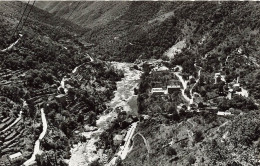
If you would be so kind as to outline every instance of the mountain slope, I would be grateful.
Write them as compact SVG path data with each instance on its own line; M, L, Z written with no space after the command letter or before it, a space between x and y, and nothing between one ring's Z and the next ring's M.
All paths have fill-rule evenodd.
M139 121L136 130L138 134L131 141L131 147L125 160L118 159L118 165L253 165L260 165L258 160L260 141L259 137L260 71L259 67L260 21L259 2L112 2L37 2L38 6L50 13L34 8L24 28L21 33L25 34L14 48L7 52L1 52L2 84L3 90L1 94L17 103L7 100L1 104L3 117L17 117L22 101L21 96L28 101L29 108L24 110L25 120L23 127L28 128L22 135L24 141L19 140L15 146L8 150L5 145L4 154L10 154L20 148L26 159L30 156L33 144L42 129L40 125L33 125L35 120L40 123L39 118L38 102L44 107L48 121L48 131L42 142L43 155L37 157L38 165L65 165L65 159L70 158L70 146L79 142L90 142L83 137L79 137L81 131L88 130L83 128L84 124L95 125L97 115L102 113L106 108L105 104L112 96L116 81L123 75L104 61L95 60L99 58L108 61L136 61L135 69L144 69L139 87L134 89L138 104L138 117L130 118L121 106L116 109L119 113L118 117L101 136L98 146L107 158L116 157L115 153L120 145L114 145L113 135L126 133L126 128L134 119ZM18 21L20 12L26 5L21 3L1 2L0 12L4 14L0 16L2 23L0 27L4 49L12 42L11 33ZM161 87L166 88L172 81L181 85L179 91L163 95L151 95L151 89ZM55 98L57 94L65 95L67 101L60 103ZM62 78L65 88L57 88ZM73 68L83 63L83 65L70 74ZM103 164L103 160L98 160L92 164ZM95 59L89 63L88 54ZM70 14L76 8L69 20L65 20ZM175 54L170 50L178 50ZM27 133L30 140L25 138ZM58 163L54 160L58 156ZM9 104L14 105L12 110ZM126 103L128 99L122 98ZM18 39L16 34L13 39ZM1 136L1 141L6 139ZM64 89L69 90L66 94ZM160 60L149 60L155 58Z
M129 5L129 2L108 2L110 1L104 2L50 2L52 1L47 2L39 1L40 2L36 2L36 6L42 9L54 14L56 16L58 16L64 18L69 18L73 22L84 27L88 28L92 28L98 26L105 25L111 21L115 20L116 19L125 12ZM72 13L72 12L75 8L75 11ZM71 12L72 14L70 17Z
M74 130L84 130L82 125L77 124L96 124L96 116L103 112L106 108L106 102L110 100L113 96L113 92L116 88L115 81L120 80L122 74L106 62L90 58L87 51L87 47L83 43L78 40L77 36L82 30L82 28L66 20L56 17L49 13L40 9L33 7L27 20L23 19L23 26L15 34L14 32L22 13L26 6L26 3L18 2L0 2L0 42L2 43L0 47L0 95L0 161L1 165L11 165L15 166L22 165L26 160L36 165L68 165L65 161L70 158L70 147L81 140L80 135L75 133ZM9 158L13 153L21 154L20 158L16 161L10 161ZM26 15L29 10L32 6L31 5L27 8ZM40 155L39 151L43 151Z
M206 34L209 38L216 38L221 31L221 39L215 44L221 44L222 37L232 38L234 35L244 31L247 24L254 31L259 25L259 13L257 9L260 3L254 2L224 2L220 3L216 2L80 2L78 5L77 2L46 2L46 6L41 5L41 7L50 12L55 13L55 15L66 19L75 6L77 8L69 19L75 23L89 29L87 29L82 37L85 40L96 45L91 51L101 58L121 60L134 61L139 57L146 58L158 58L162 56L165 51L180 40L186 38L191 42L195 42L199 40ZM206 43L211 45L214 43Z

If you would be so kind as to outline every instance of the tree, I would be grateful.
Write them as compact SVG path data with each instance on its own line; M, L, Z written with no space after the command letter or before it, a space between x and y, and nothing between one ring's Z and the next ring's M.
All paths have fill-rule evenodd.
M199 130L195 132L194 135L195 139L194 137L195 142L199 142L203 140L204 138L202 131Z
M93 162L88 165L90 166L101 166L101 165L98 160L97 160L93 161Z
M77 119L77 123L78 122L82 124L84 123L84 115L83 114L79 114Z
M198 103L198 108L203 108L204 106L205 105L201 102Z
M40 77L36 77L33 82L34 87L40 87L41 83L43 82L41 78Z
M169 146L166 150L166 155L170 156L177 155L177 152L176 151L173 147Z
M188 160L189 164L194 164L196 162L196 158L193 156L189 156Z
M176 121L180 119L180 118L175 106L173 105L172 105L168 108L168 112L172 114L173 120L175 120Z
M96 120L97 116L95 112L91 111L89 114L87 121L88 124L95 126L96 124Z
M119 156L116 161L115 164L117 166L123 166L123 163L121 157Z
M221 111L225 111L228 110L231 106L231 104L229 100L224 98L221 102L220 101L218 107Z

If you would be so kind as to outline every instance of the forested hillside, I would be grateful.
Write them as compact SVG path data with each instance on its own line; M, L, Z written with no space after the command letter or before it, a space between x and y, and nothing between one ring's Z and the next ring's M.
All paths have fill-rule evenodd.
M16 32L15 29L21 17L22 13L26 7L26 3L20 2L0 2L0 31L1 35L0 58L1 63L0 90L1 97L0 112L0 163L6 165L21 165L24 161L28 160L28 163L39 165L68 165L64 160L70 158L70 147L80 140L80 136L76 134L72 131L82 129L84 125L77 125L85 123L92 125L96 123L96 116L102 113L106 108L106 102L110 100L113 96L113 92L116 88L115 81L119 81L123 74L107 63L97 59L93 60L88 54L86 46L78 40L77 36L82 32L83 28L68 21L55 17L51 14L30 5L28 6L24 16L29 15L27 20L23 17L22 22ZM39 149L45 152L41 155L35 152L36 140L44 135L45 137L40 139ZM13 162L9 156L15 153L21 153L20 159ZM81 73L72 73L77 65ZM37 161L27 159L34 155ZM62 88L62 80L65 85ZM68 91L66 89L68 85L70 87ZM30 13L27 12L32 8ZM47 122L44 122L45 117Z
M148 58L160 58L162 54L179 40L187 39L189 44L195 43L200 40L203 36L207 36L209 40L214 38L214 42L209 41L202 46L207 50L203 50L204 54L211 50L218 45L223 45L224 40L227 39L236 42L246 33L253 33L259 26L259 13L257 9L260 6L258 2L207 2L189 2L191 3L179 2L114 2L117 4L112 4L112 2L92 2L84 3L70 2L69 7L71 11L74 6L77 11L73 13L74 17L68 18L73 22L84 27L89 28L89 23L92 30L87 30L83 37L90 42L98 45L92 50L103 58L108 58L113 57L119 60L125 59L129 61L134 61L137 57ZM56 16L67 18L68 13L63 13L65 7L68 2L51 3L47 2L46 10L56 14ZM117 17L112 17L115 19L107 19L107 17L114 16L111 12L112 9L102 11L98 10L90 12L91 5L98 5L98 7L103 9L111 7L126 6L122 9L117 7ZM101 24L95 25L90 20L87 25L82 23L83 20L91 18L94 14L96 18L94 20L104 19ZM82 12L89 12L77 19ZM236 47L234 44L232 47Z

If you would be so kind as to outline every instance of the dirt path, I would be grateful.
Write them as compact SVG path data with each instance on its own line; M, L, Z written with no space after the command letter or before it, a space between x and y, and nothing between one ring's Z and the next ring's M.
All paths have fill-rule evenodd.
M135 124L134 122L130 128L129 128L125 138L124 141L125 139L125 144L118 149L120 149L112 159L106 166L110 166L115 165L116 160L120 157L123 161L125 159L127 155L130 151L131 147L130 146L133 135L138 123L139 122L135 122Z
M190 92L190 96L192 97L188 97L186 93L185 95L185 92L188 87L187 88L188 80L184 80L182 76L180 75L182 71L182 67L180 66L175 66L179 68L179 71L178 72L174 72L174 73L182 84L183 88L182 90L181 88L182 95L185 100L189 103L188 110L190 110L190 105L193 104L194 100L194 96L195 92L194 94L193 91L194 88L198 83L200 79L201 71L202 68L196 65L196 62L194 65L195 67L199 67L198 73L198 77L195 82L195 83L192 87L189 92Z

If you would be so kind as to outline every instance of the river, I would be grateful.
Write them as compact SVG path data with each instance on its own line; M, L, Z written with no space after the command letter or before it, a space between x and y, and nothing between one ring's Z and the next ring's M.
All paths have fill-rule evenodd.
M114 120L117 116L115 108L122 107L124 111L135 114L137 110L132 108L131 103L133 100L137 100L137 96L134 93L134 88L138 86L142 72L138 70L132 69L130 68L134 65L132 63L128 63L110 62L116 68L124 71L124 78L120 81L117 82L117 90L115 91L114 98L107 105L114 109L107 114L103 114L99 116L97 122L96 120L97 126L97 130L81 133L83 135L88 138L87 142L75 144L71 150L71 157L68 163L71 166L80 166L87 165L99 158L101 156L97 152L98 150L95 143L99 141L99 137L108 127ZM126 137L128 137L125 145L121 148L119 152L122 156L126 156L128 152L128 148L127 144L130 140L134 132L136 125L132 123L132 127L129 128Z

